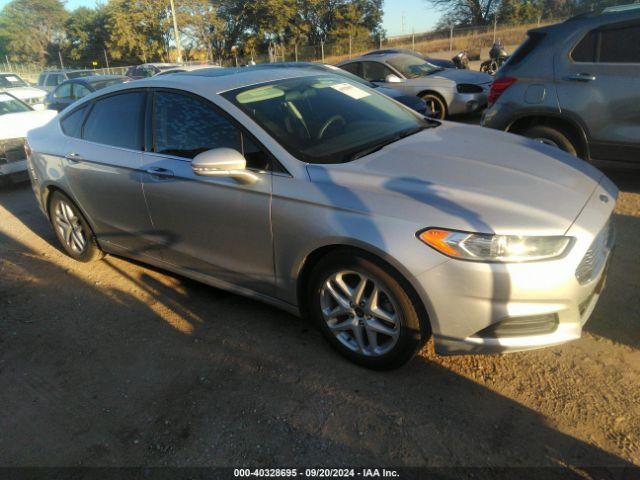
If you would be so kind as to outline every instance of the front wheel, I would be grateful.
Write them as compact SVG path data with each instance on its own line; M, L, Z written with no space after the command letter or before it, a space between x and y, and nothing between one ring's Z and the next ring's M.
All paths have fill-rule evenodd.
M324 257L315 267L310 277L308 301L310 315L333 347L349 360L366 367L376 369L388 369L400 367L411 359L430 336L428 320L419 316L418 300L412 297L399 275L374 257L352 251L339 251Z
M431 118L442 120L447 116L447 108L445 103L443 99L437 95L432 93L427 93L420 96L425 102L432 113Z
M83 262L90 262L101 259L104 255L96 241L93 232L88 223L76 205L65 195L56 190L52 195L49 205L49 216L55 233L61 245L67 254L76 260Z

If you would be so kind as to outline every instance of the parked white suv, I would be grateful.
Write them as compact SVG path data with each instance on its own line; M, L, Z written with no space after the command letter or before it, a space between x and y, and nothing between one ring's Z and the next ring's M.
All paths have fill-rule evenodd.
M5 91L9 92L15 97L37 110L45 110L44 100L47 92L43 90L29 86L29 83L14 73L8 72L0 72L0 91Z

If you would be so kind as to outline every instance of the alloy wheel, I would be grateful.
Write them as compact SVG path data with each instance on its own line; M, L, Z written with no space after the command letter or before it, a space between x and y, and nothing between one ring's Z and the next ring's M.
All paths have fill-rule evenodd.
M367 356L381 356L391 351L396 344L400 334L400 312L397 303L380 282L372 276L350 270L342 270L333 274L325 280L321 290L320 304L324 321L329 329L340 343L352 351Z
M72 251L78 254L82 254L85 250L87 246L87 237L82 226L79 216L71 205L60 199L55 208L55 225L62 239L67 247Z

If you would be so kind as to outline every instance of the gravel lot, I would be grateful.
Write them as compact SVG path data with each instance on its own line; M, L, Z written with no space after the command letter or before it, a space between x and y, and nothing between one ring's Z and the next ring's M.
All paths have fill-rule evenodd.
M259 303L113 256L90 266L73 262L58 250L53 234L26 184L0 189L0 466L140 465L245 466L327 465L528 466L567 465L574 467L640 465L640 173L609 172L623 191L617 210L618 245L607 288L580 341L535 352L488 356L436 357L431 342L406 368L380 374L351 365L335 354L308 323Z

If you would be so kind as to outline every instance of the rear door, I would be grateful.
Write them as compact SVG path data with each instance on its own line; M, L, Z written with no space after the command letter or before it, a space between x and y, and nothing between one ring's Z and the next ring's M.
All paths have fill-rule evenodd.
M556 60L557 68L558 96L561 109L568 114L580 118L586 127L591 157L598 160L633 162L640 162L640 21L636 20L603 26L587 32L571 50L563 52Z
M68 136L65 172L65 176L72 192L79 204L92 221L95 232L102 241L136 254L147 255L151 225L141 186L141 172L144 120L146 104L146 92L142 90L128 90L98 98L90 105L74 111L60 123ZM82 110L86 114L81 118Z

